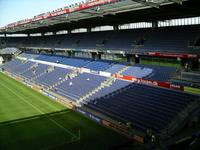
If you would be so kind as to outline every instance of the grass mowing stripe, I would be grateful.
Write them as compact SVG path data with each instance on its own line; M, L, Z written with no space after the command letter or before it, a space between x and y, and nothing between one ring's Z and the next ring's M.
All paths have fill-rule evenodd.
M0 74L0 78L2 78L6 81L3 82L4 86L5 84L12 88L13 89L18 93L24 97L27 100L31 102L36 106L39 108L41 108L42 111L46 113L50 112L55 111L67 110L67 108L54 101L51 100L47 97L41 94L36 91L35 91L30 88L25 86L19 82L14 80L15 79L9 78L9 77L2 74ZM21 105L17 104L21 101L18 101L18 103L11 101L13 99L9 99L7 100L11 102L11 105L16 105L16 106L21 112L22 115L24 111L25 112L26 112L30 110L31 109L27 110L27 111L22 109L20 110L21 106ZM26 113L28 114L23 117L28 117L27 115L32 113ZM12 115L13 114L8 112L8 114ZM45 103L40 103L43 101L45 101ZM55 107L48 107L52 105ZM4 100L4 103L8 103ZM0 109L1 111L1 107L0 105ZM5 78L2 77L6 76L5 77ZM20 114L18 115L19 117L20 115ZM14 116L13 119L15 119ZM4 106L3 109L5 108ZM2 93L1 91L0 93ZM10 108L9 106L8 108ZM15 116L17 117L17 115Z
M2 85L0 82L0 85L8 90L20 99L29 105L33 107L31 108L33 108L41 114L44 115L46 114L43 112L38 108L28 101L26 100L11 89L5 85ZM56 122L56 121L52 119L47 116L45 116L45 117L55 124L66 132L72 136L77 138L77 136L68 130L60 124Z
M22 101L18 100L18 98L12 93L1 86L0 95L0 122L4 122L5 121L17 119L23 117L27 117L31 115L36 115L37 112L28 105ZM2 76L0 76L0 79L2 84L10 86L11 85L2 80Z
M40 118L17 123L8 125L0 126L0 149L4 150L9 149L15 150L24 149L34 150L39 149L61 150L68 149L78 150L82 149L89 150L107 150L112 148L113 146L120 145L129 140L113 131L101 126L78 113L71 111L68 114L64 113L57 116L51 116L46 113L50 113L54 111L42 103L37 99L43 100L47 102L51 105L57 106L58 109L66 108L65 107L51 100L47 97L35 91L10 77L0 73L0 82L14 90L18 95L22 96L25 100L29 101L44 112L48 116L56 121L73 133L77 135L77 129L81 129L81 140L74 138L69 134L67 134L55 124L50 121L44 115ZM10 121L22 118L26 118L32 117L35 115L40 115L37 111L14 95L8 90L4 88L0 85L0 113L2 110L2 114L0 114L0 118L4 121ZM1 80L2 77L5 81ZM5 97L1 97L2 95ZM4 94L7 93L8 95Z
M200 89L196 88L188 87L184 87L184 91L194 94L196 94L200 95Z
M66 107L62 106L62 108L60 104L59 106L58 103L57 103L53 101L49 101L49 97L45 96L40 93L36 91L35 91L29 87L25 86L21 83L20 82L13 79L8 76L7 76L3 74L1 75L4 75L6 78L1 79L7 82L16 87L17 87L16 90L17 91L21 92L19 93L23 92L25 93L24 95L30 96L33 97L34 101L36 101L36 100L41 102L47 106L52 108L53 109L57 110L58 108L58 106L61 107L59 109L66 109ZM46 101L44 100L40 100L42 99L38 98L40 96L46 99ZM27 95L26 92L27 93L29 94ZM18 84L15 84L16 83ZM52 105L53 104L55 105Z

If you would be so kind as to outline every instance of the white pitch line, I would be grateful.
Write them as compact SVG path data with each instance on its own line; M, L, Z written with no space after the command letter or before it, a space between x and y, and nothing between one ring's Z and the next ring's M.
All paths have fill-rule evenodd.
M5 85L4 85L0 83L0 85L7 89L16 96L23 101L32 107L41 114L44 115L45 115L46 118L48 119L62 129L66 132L74 137L78 137L72 133L64 127L54 120L50 118L47 116L46 116L44 112L43 112L38 108L28 101L23 98L23 97L19 95L11 89Z
M52 105L49 105L50 104L45 101L38 99L38 100L44 104L48 105L50 107L51 107L51 108L56 110L56 106ZM28 88L32 89L29 87L28 87ZM43 96L45 96L44 94ZM48 96L48 98L49 98L49 97Z

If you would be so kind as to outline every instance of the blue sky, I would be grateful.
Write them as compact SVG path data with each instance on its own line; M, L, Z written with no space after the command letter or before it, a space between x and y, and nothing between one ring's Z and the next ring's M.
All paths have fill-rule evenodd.
M23 19L30 18L31 18L36 15L60 8L64 7L64 6L72 4L83 0L0 0L0 27L4 26L10 23L18 21Z

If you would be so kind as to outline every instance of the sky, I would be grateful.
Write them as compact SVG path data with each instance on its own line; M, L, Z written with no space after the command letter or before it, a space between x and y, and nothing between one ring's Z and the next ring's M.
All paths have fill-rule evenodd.
M28 18L32 18L34 16L50 11L54 10L58 8L61 8L68 5L78 2L83 1L81 0L0 0L0 27L2 27L10 23L11 23Z

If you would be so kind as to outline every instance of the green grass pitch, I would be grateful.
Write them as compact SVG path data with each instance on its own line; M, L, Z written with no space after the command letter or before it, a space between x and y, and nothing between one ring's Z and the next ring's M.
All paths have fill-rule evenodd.
M1 73L0 74L0 150L29 150L46 149L55 150L59 149L76 150L102 150L109 149L119 144L127 141L127 139L111 130L101 126L77 113L67 109L67 108L55 102L35 91L12 79ZM80 136L78 135L80 130Z
M184 91L187 92L191 93L192 94L196 94L200 95L200 89L199 88L185 87L184 86Z

